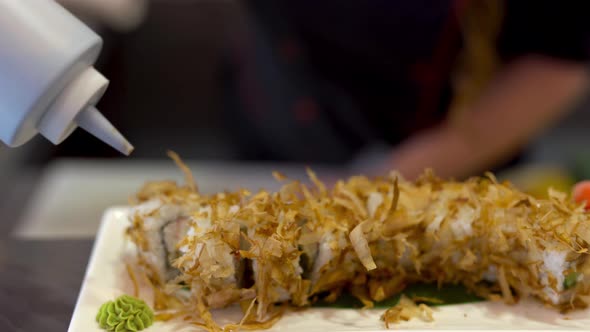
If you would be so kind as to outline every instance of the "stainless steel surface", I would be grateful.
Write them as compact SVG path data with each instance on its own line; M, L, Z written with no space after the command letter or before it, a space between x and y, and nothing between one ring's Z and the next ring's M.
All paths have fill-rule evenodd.
M8 163L0 165L0 239L8 235L16 225L24 212L30 198L33 194L37 186L41 173L38 169L33 167L29 168L25 167L15 168L17 167L7 166Z
M39 331L48 332L62 332L67 330L81 284L92 245L92 240L72 240L30 241L9 239L0 241L0 331L7 332Z
M3 163L0 168L0 293L0 332L27 332L31 331L62 332L67 330L83 278L93 242L92 238L71 240L60 239L47 241L33 240L16 240L8 236L25 210L29 200L37 187L41 172L38 168L14 167L8 163Z

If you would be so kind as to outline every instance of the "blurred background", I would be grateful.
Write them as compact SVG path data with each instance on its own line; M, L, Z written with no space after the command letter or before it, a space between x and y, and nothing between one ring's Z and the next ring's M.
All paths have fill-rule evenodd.
M319 166L329 177L339 174L343 162L338 153L328 159L305 153L299 159L258 149L259 141L246 139L248 132L256 136L237 114L229 110L238 98L231 94L231 84L237 80L236 69L232 65L232 48L245 40L244 33L261 28L259 22L270 22L281 27L281 18L274 16L272 11L265 12L263 2L251 7L252 1L217 0L62 0L60 2L103 37L105 45L96 67L110 80L109 89L98 105L102 112L137 148L130 157L124 157L85 132L78 130L61 145L55 146L40 137L17 149L0 148L0 185L5 188L0 208L6 222L0 223L5 233L15 229L18 234L41 234L49 229L58 229L57 223L69 218L74 226L65 223L58 234L93 234L102 210L111 204L124 204L126 199L144 180L164 178L182 178L166 156L166 149L174 150L193 165L208 190L221 190L228 186L246 185L272 187L269 171L274 168L289 169L295 178L301 175L301 162ZM577 179L590 178L590 111L590 98L585 94L566 115L528 143L515 161L496 169L502 178L511 179L527 191L541 194L550 185L566 189ZM298 46L286 41L278 51L290 56L298 53ZM91 226L82 228L80 218L86 219ZM43 230L33 231L37 224L45 224ZM27 226L17 227L18 221Z
M101 217L106 208L123 204L148 180L183 180L183 175L165 154L174 149L190 166L202 192L213 192L242 187L275 189L277 185L270 175L276 169L295 179L305 179L304 165L312 166L322 179L330 180L353 173L375 174L387 168L409 167L399 149L390 151L415 133L428 132L450 112L453 116L477 89L486 85L496 62L536 52L574 65L548 65L539 61L518 70L508 83L521 82L518 92L502 82L495 87L531 107L499 107L500 120L518 115L520 121L488 122L473 133L487 132L488 138L470 154L462 155L436 146L437 136L423 137L412 146L431 146L429 153L406 148L405 159L432 165L428 158L436 156L448 175L458 167L472 163L457 174L464 176L491 170L531 194L543 197L550 186L568 192L575 181L590 178L590 96L585 89L573 102L557 103L550 97L564 91L590 59L589 1L403 1L381 0L368 1L304 0L291 1L223 0L57 0L104 38L104 47L96 66L111 82L98 107L136 148L128 158L79 129L58 147L39 137L14 150L0 144L0 331L66 331ZM473 163L471 159L490 152L495 143L510 135L521 137L502 159L493 154L485 163ZM470 81L450 73L457 62L481 75ZM453 99L453 88L466 93ZM539 122L540 113L552 113ZM498 5L511 3L507 11ZM501 59L493 57L497 48Z

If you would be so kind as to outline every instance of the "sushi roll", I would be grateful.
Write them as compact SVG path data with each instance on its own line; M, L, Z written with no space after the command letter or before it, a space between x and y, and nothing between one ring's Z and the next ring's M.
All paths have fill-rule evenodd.
M482 297L512 303L530 296L558 309L576 308L590 305L590 214L563 193L551 191L548 199L536 199L489 175L460 182L442 180L428 172L416 182L407 181L397 173L375 179L359 176L338 182L330 191L310 172L311 187L295 181L285 183L279 191L273 193L262 190L254 194L244 190L206 195L199 194L195 187L182 187L169 183L151 184L139 193L128 234L138 247L138 253L160 282L156 285L178 299L197 316L188 317L214 330L219 328L212 319L209 310L248 302L248 309L242 323L265 326L277 318L277 305L308 306L320 298L334 300L344 292L350 292L367 307L400 293L411 283L462 284ZM175 292L182 286L190 292L189 296Z

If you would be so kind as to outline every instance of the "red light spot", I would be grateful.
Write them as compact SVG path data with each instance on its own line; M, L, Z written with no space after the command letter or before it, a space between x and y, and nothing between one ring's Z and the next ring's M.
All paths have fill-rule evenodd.
M304 97L296 101L293 107L293 112L296 120L300 123L304 124L308 124L316 120L319 114L319 107L317 103L312 99L308 97Z
M281 43L281 44L279 48L279 52L281 56L285 61L290 62L294 62L300 54L301 49L300 48L298 44L293 40L286 40Z

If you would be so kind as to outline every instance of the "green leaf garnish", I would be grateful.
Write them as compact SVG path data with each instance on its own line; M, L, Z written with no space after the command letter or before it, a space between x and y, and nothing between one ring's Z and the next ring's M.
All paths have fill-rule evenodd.
M397 304L402 294L410 298L427 298L440 300L440 303L427 303L431 306L480 302L485 300L469 292L463 285L446 285L439 289L435 284L415 284L408 287L401 293L380 302L375 302L375 308L389 308ZM314 307L343 308L360 308L364 305L353 296L347 293L343 293L334 303L328 303L321 300L314 304Z
M579 277L579 273L577 272L572 272L565 277L563 284L564 289L566 289L566 290L574 287L577 283L578 277Z

